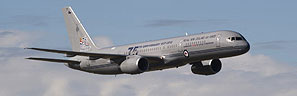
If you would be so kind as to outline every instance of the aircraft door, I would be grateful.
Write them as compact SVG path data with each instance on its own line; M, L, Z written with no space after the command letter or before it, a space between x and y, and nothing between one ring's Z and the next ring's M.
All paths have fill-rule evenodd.
M216 47L220 47L221 46L220 43L221 35L219 33L216 38Z
M185 58L189 58L189 53L188 49L184 47L186 43L185 44L184 40L181 40L179 43L179 50L178 51L183 54Z
M184 47L184 40L181 40L179 43L178 47L179 46L178 50L179 48L179 50L177 51L182 52L185 50Z

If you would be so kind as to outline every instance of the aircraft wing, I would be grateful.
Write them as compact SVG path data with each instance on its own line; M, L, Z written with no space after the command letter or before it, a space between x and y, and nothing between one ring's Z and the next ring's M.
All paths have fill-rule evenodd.
M129 55L115 54L102 53L98 53L82 52L72 51L58 50L52 49L36 48L26 48L24 49L29 49L41 51L56 53L66 54L67 57L72 57L77 55L82 56L88 56L88 57L97 59L100 58L111 58L109 59L118 58L124 58ZM162 61L161 57L155 56L142 56L150 60L158 61Z
M76 64L81 62L77 61L71 60L57 59L45 58L40 58L30 57L25 59L35 60L44 61L52 62L65 63L75 63Z
M27 48L25 49L30 49L35 50L48 52L57 53L66 54L67 57L72 57L77 55L84 56L96 57L101 58L115 58L126 57L126 55L116 54L112 54L98 53L82 52L72 51L58 50L52 49L36 48Z

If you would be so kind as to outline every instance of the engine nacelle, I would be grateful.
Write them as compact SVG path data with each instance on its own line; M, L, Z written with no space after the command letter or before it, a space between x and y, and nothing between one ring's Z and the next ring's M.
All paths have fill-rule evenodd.
M199 62L190 63L194 65L191 66L191 69L192 73L202 75L212 75L217 73L221 70L222 64L220 60L218 59L212 59L214 60L210 60L209 63L203 64L205 63Z
M149 64L148 65L148 60L140 56L135 55L127 57L127 59L121 63L120 68L123 73L134 74L139 74L144 72L148 70Z

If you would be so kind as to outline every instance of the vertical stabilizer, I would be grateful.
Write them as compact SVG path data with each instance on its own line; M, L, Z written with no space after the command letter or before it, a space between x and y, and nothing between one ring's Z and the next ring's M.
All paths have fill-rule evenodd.
M87 52L90 51L95 51L97 48L82 25L77 17L71 7L66 7L62 9L63 11L64 18L65 20L68 33L70 41L72 46L72 50L75 51Z

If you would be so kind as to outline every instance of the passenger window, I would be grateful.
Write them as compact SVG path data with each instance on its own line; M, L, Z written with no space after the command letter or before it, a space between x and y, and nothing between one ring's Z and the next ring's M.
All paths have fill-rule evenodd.
M236 37L236 40L244 40L240 37Z

